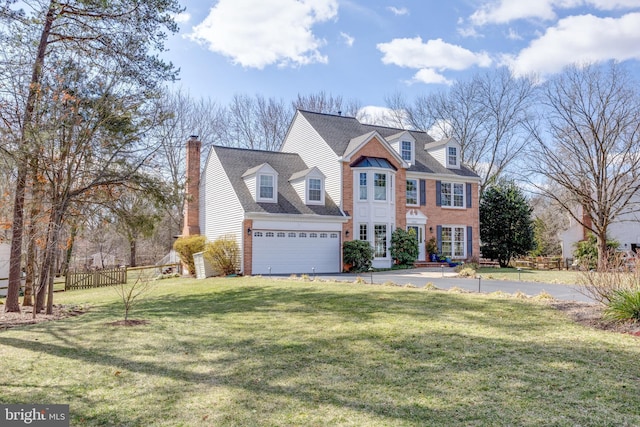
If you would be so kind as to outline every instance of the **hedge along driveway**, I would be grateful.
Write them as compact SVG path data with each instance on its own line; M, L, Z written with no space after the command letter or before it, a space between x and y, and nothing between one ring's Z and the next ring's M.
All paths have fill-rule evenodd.
M638 409L640 341L634 337L583 328L543 304L479 295L464 295L398 287L273 280L260 278L161 281L133 315L150 323L133 328L114 327L107 324L121 318L121 306L109 288L60 294L58 303L93 303L93 310L81 317L0 332L1 401L5 403L36 402L71 404L72 426L95 425L164 426L235 425L285 426L290 425L474 425L565 426L640 425Z

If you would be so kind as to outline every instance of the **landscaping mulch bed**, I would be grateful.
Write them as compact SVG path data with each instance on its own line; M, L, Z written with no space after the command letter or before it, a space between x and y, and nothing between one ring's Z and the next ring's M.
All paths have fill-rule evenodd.
M611 322L602 318L604 308L601 304L571 301L561 301L555 300L549 304L556 309L564 312L574 321L589 327L609 331L621 333L625 333L640 337L640 322Z
M34 319L33 316L33 307L21 307L21 313L8 313L4 312L4 306L0 304L0 330L6 329L18 326L33 324L49 321L57 320L70 317L78 316L87 312L88 308L83 306L57 305L53 305L53 314L49 315L38 313Z

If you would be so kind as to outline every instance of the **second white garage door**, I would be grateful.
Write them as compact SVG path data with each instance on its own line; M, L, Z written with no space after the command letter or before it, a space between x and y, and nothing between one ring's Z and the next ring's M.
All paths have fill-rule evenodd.
M307 231L253 230L252 269L252 274L312 274L315 267L315 273L333 273L340 272L340 239L339 233L332 231Z

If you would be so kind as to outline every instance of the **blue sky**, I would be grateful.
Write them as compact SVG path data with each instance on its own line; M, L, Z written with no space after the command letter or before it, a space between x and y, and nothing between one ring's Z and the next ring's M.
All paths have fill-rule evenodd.
M348 99L355 98L364 106L383 106L385 97L400 91L410 100L415 95L445 88L456 80L506 65L517 75L534 73L544 79L572 63L614 60L627 62L634 73L640 73L640 0L308 0L184 0L185 13L177 17L181 31L167 41L170 51L164 56L181 69L179 86L196 96L210 97L225 106L234 94L262 95L287 101L295 99L298 94L310 94L322 91Z

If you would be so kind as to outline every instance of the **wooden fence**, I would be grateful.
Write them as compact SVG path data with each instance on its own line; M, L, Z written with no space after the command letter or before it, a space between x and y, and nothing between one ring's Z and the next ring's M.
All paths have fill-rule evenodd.
M127 282L127 271L126 267L117 267L115 268L81 272L68 272L65 281L65 291L71 290L91 288L116 285L117 284L123 284Z

